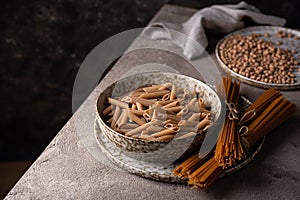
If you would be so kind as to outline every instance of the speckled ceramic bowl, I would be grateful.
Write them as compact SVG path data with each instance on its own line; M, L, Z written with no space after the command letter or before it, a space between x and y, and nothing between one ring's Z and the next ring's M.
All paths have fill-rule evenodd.
M114 83L105 89L99 96L96 103L97 121L104 135L112 142L116 144L116 147L122 149L123 153L133 158L151 162L170 163L176 160L184 154L193 150L193 149L200 148L203 140L203 135L199 134L195 137L191 137L182 139L175 139L169 142L149 141L125 136L115 131L106 124L102 112L108 105L107 98L110 97L114 97L123 95L143 86L153 84L162 84L170 82L181 88L191 91L195 90L200 92L200 97L204 98L205 106L210 107L214 122L220 116L221 110L221 102L216 92L207 85L200 81L190 77L173 73L159 72L150 72L148 73L138 74L124 78Z

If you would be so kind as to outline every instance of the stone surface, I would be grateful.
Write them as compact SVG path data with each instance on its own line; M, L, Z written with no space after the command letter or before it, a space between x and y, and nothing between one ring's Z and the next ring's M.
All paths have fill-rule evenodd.
M177 59L169 58L165 52L161 51L136 51L121 58L78 110L15 186L7 195L6 199L300 199L300 193L299 189L300 183L300 130L299 126L300 114L299 109L294 116L268 136L262 150L254 161L248 166L236 173L217 181L208 191L190 190L188 186L176 184L170 184L149 180L130 174L115 167L105 158L97 146L93 137L93 125L95 117L94 107L95 99L101 90L118 78L125 72L139 62L141 54L144 60L150 60L154 58L171 66L175 66L185 69L189 64ZM170 17L191 14L192 10L166 5L160 12L170 13ZM242 84L241 93L253 101L264 90ZM287 98L296 103L300 109L300 91L288 91L283 93ZM186 71L187 75L194 73ZM214 42L210 43L212 49Z

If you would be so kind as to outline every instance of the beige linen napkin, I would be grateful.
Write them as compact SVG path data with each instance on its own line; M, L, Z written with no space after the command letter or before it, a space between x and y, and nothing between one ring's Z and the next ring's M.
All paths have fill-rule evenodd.
M182 48L184 55L191 59L201 55L208 44L206 33L208 32L216 34L225 34L241 28L245 26L245 17L258 24L268 24L278 26L283 26L286 22L286 20L282 18L263 14L255 7L244 2L241 2L233 5L216 5L202 9L195 13L193 16L183 23L173 23L165 21L157 23L150 24L149 28L145 29L144 33L148 37L155 40L163 39L167 39L171 40L180 47ZM198 48L190 41L195 41L200 44L203 48ZM176 32L184 33L189 39L186 37L179 36ZM154 27L160 27L158 28L152 28Z

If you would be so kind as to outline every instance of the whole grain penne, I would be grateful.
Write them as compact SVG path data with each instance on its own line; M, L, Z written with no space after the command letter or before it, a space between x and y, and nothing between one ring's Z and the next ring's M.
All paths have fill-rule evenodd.
M138 116L143 116L143 115L145 112L145 110L130 110L130 112Z
M167 108L165 109L167 113L176 113L182 110L183 106L177 106L175 107Z
M164 122L158 119L155 119L150 122L152 124L150 125L158 126L162 126L163 123Z
M189 137L195 136L198 134L195 132L189 132L187 133L182 135L178 137L175 138L177 139L183 139Z
M199 107L201 108L205 108L204 99L203 98L199 98L198 103L199 101Z
M170 119L174 121L179 122L181 119L181 117L173 114L167 114L167 117L165 118Z
M132 102L130 103L137 103L138 102L142 104L143 106L148 107L153 105L157 102L156 101L145 99L138 98L134 97L136 98L132 98Z
M183 116L187 114L188 114L189 110L188 107L184 107L182 110L177 113L177 116Z
M104 109L102 113L104 116L108 116L108 114L112 112L112 107L114 106L110 105Z
M122 125L121 124L120 128L125 129L133 129L138 127L139 125L131 123L126 123Z
M197 128L200 130L202 130L205 126L210 125L211 122L208 118L208 116L206 117L201 121L198 123Z
M143 116L146 121L146 122L150 122L151 120L151 116L149 114L145 113L141 116Z
M169 128L178 127L178 125L173 123L165 123L164 128L168 129Z
M126 109L121 109L121 113L119 118L116 120L116 128L119 128L121 123L121 120L123 120L122 117L123 119L125 114L126 115L125 111L124 110ZM126 117L127 119L127 116Z
M174 135L163 135L165 136L157 137L157 139L155 140L160 141L169 141L173 139L174 137Z
M137 110L143 110L143 106L140 102L136 102Z
M176 126L178 126L178 122L176 121L170 120L172 119L168 119L162 123L164 124L164 125L168 123L170 123Z
M192 99L189 104L194 105L195 105L195 103L199 100L195 97L193 98Z
M172 85L172 83L166 83L162 85L158 90L160 90L171 89Z
M127 109L123 109L122 113L123 112L122 118L121 116L120 119L118 122L118 127L120 127L125 124L127 123L129 115L128 117L128 110Z
M187 127L189 126L185 127L181 126L180 128L179 126L179 132L178 130L179 133L192 132L197 132L197 127L196 126L194 127Z
M126 108L124 109L128 108L128 104L124 102L111 98L108 98L108 102L111 104L116 105L114 106L118 106L122 108Z
M190 127L194 127L200 122L194 121L182 120L178 122L178 126L183 127L187 126Z
M132 130L133 129L123 128L117 128L120 130L124 132L124 134Z
M176 100L163 100L162 98L162 101L159 101L155 103L157 106L164 106L175 101L178 101Z
M172 134L176 133L178 131L178 127L173 127L171 128L162 130L159 132L152 134L151 136L155 137L159 137Z
M188 104L187 107L190 112L194 112L199 113L200 112L200 108L197 106L190 104Z
M122 130L118 128L117 128L113 129L113 130L123 135L126 133Z
M119 118L121 114L121 110L119 106L116 106L115 111L114 109L114 114L113 114L111 126L114 128L116 128L116 123Z
M167 93L162 96L162 100L165 101L169 100L170 98L170 94L171 96L170 92L168 93Z
M170 100L174 100L176 97L176 87L177 86L173 85L172 86L170 97Z
M130 94L132 98L133 97L138 97L146 92L142 91L135 91Z
M107 114L108 117L112 117L113 116L113 112L111 112Z
M199 110L201 113L212 113L210 111L205 108L201 108L201 106Z
M146 131L151 132L158 132L162 130L163 128L164 127L153 125L149 126L146 130Z
M140 133L151 125L150 123L146 123L144 124L143 124L140 126L134 129L133 129L130 131L126 133L125 132L125 136L130 136L134 135L138 133Z
M151 86L142 88L142 90L146 93L150 93L158 90L159 88L163 86L164 85L153 85Z
M128 114L131 120L138 124L138 125L142 125L145 124L145 121L144 121L136 115L131 112L133 111L129 110L128 109Z
M148 99L160 98L161 97L170 92L168 91L170 90L157 90L159 91L154 91L150 93L146 93L139 96L139 98Z
M122 102L130 103L132 100L132 98L128 96L123 96L121 99Z
M113 117L112 117L106 121L106 123L111 124L112 122Z
M166 108L174 107L179 106L179 101L173 101L175 102L171 102L161 107L165 109Z
M149 135L142 135L138 137L141 139L143 139L149 141L156 141L156 138Z
M136 104L132 104L131 110L137 110L137 108Z
M202 113L193 113L188 119L188 121L195 121L199 122L202 115Z
M141 132L141 136L144 135L149 135L149 132L146 130L148 129L144 130Z

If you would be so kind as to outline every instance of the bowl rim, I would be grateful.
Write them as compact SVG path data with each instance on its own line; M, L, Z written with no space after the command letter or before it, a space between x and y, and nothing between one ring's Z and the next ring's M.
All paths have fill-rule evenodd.
M98 104L101 95L110 87L120 81L122 81L130 77L139 76L146 74L166 74L183 76L184 78L188 78L200 83L211 90L211 92L215 93L220 103L221 104L222 104L221 100L217 92L210 86L204 82L195 78L186 75L173 73L169 72L164 72L157 71L153 72L147 72L134 74L115 81L104 88L101 93L97 95L96 104L95 103L96 112L96 116L97 120L100 120L102 124L114 134L123 138L138 142L150 143L157 143L166 144L170 142L171 141L151 141L140 138L135 138L127 136L124 135L114 130L109 126L105 123L105 122L101 117L101 115L99 111ZM202 133L198 133L196 135L200 134ZM184 138L180 139L183 140ZM101 126L100 123L99 126Z

